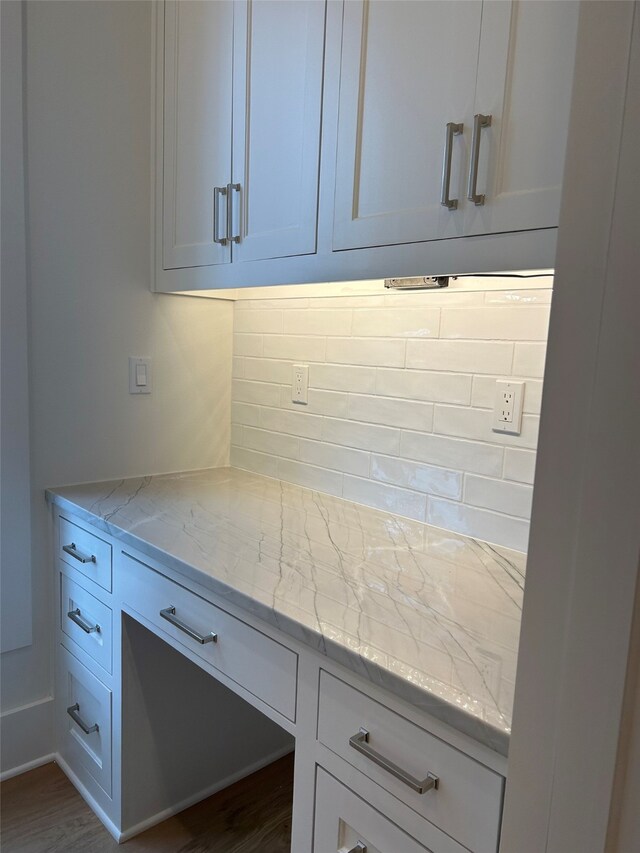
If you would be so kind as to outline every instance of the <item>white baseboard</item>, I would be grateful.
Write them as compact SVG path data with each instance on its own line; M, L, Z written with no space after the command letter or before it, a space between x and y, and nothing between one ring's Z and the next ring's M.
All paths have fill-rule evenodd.
M0 720L1 735L0 740L0 780L6 779L53 760L54 746L53 722L54 718L54 701L52 697L45 698L2 714Z

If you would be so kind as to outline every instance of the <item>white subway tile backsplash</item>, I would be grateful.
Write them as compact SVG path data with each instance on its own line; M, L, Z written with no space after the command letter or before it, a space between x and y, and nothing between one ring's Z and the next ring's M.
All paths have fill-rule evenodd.
M371 458L371 475L373 479L396 485L405 487L428 494L438 495L456 499L461 498L462 488L462 477L461 473L397 458L374 454Z
M341 309L292 310L284 312L284 333L295 335L320 335L349 336L351 332L353 313L351 309Z
M386 397L349 394L348 417L352 420L359 421L428 432L432 430L433 420L433 404L413 400L395 399Z
M335 419L325 418L322 432L322 440L338 445L394 455L398 454L400 443L400 430L375 425Z
M467 474L465 478L464 489L464 502L471 505L492 510L510 515L528 519L531 513L532 487L525 485L505 482L501 480L493 479Z
M299 460L321 468L326 468L363 477L368 477L370 466L370 454L367 452L324 442L304 439L299 439Z
M239 402L244 402L270 406L278 406L280 401L280 386L269 384L262 382L256 382L238 379L234 379L232 383L232 398Z
M440 309L417 307L413 309L389 307L374 309L360 309L354 312L352 335L359 337L377 337L381 338L396 337L406 337L429 338L437 337L440 323Z
M529 523L523 519L508 516L435 497L428 497L427 523L450 530L521 551L526 551L529 532Z
M502 448L485 443L466 441L448 437L411 432L403 432L401 437L400 458L416 460L454 469L493 476L501 476L504 452Z
M362 393L373 393L376 389L376 369L372 367L359 367L343 365L321 364L310 365L309 376L309 384L311 388L342 391L350 391Z
M528 341L546 341L549 317L549 306L540 306L527 305L502 307L487 306L481 311L471 308L442 309L440 338L453 338L489 340Z
M234 342L231 464L465 534L511 548L526 548L551 290L542 288L402 293L356 294L323 298L321 286L315 286L306 298L278 298L236 302ZM526 381L522 435L512 436L491 431L496 378ZM308 404L304 406L291 402L292 364L309 364Z
M546 351L546 343L517 343L515 347L513 365L513 373L521 376L542 378L544 374Z
M376 390L379 395L426 401L465 404L469 404L471 396L472 376L462 374L409 370L377 369Z
M426 496L421 494L381 483L375 483L370 480L344 475L343 495L345 499L380 509L395 512L401 515L421 521L425 521Z
M327 340L326 357L327 362L361 365L398 367L404 366L405 356L405 342L400 340L392 340L376 338L335 338Z
M275 432L281 432L302 437L320 439L323 429L323 417L306 413L272 408L262 408L260 414L260 428Z
M321 362L325 360L326 342L324 338L286 335L265 335L263 343L263 354L265 358L286 359L297 361L314 361Z
M536 457L535 451L519 449L507 447L505 449L504 470L503 475L505 479L529 484L533 484L534 480Z
M513 357L513 342L490 342L427 340L408 340L407 345L406 368L436 371L451 371L474 374L478 373L483 374L510 373Z

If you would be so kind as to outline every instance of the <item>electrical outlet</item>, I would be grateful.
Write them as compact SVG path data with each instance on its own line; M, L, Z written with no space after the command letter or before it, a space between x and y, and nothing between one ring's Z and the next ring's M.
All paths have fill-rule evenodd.
M493 431L511 434L520 435L521 427L525 382L497 381L496 386L494 408Z
M292 402L297 404L308 405L308 365L298 365L294 364L292 370Z

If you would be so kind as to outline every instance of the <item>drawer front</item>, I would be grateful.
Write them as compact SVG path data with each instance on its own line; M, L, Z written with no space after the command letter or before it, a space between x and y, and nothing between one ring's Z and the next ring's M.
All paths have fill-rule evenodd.
M111 545L88 530L60 516L59 521L59 557L91 580L110 592L112 588L112 550Z
M112 610L97 599L62 572L60 585L61 603L60 623L63 633L74 641L107 672L112 673Z
M478 853L495 853L498 845L504 781L503 777L376 701L322 670L320 684L318 738L323 744L408 805L425 818L469 849ZM399 779L387 768L380 765L379 757L392 762L403 774L416 780L428 780L430 773L438 778L437 787L418 794L410 785L408 779ZM368 732L366 743L361 737L358 745L368 752L374 749L378 757L364 754L352 745L349 740L359 735L361 728Z
M111 692L82 664L61 645L59 649L58 690L58 749L73 771L80 773L84 770L94 779L107 795L111 796Z
M316 782L315 819L313 853L381 853L463 853L463 849L453 842L440 850L426 848L387 819L360 797L322 769L318 767Z
M201 658L293 722L295 717L297 674L297 654L255 629L134 559L123 554L122 574L123 600L161 630L193 651ZM214 633L217 640L201 643L186 631L191 631L207 641ZM171 622L178 619L183 625L182 629Z

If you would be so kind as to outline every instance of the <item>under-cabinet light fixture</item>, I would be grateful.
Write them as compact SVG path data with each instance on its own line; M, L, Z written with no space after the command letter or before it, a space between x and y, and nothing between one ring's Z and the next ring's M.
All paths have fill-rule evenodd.
M435 289L448 287L450 276L423 276L421 277L391 278L385 280L384 284L385 288L401 290L418 290Z

